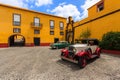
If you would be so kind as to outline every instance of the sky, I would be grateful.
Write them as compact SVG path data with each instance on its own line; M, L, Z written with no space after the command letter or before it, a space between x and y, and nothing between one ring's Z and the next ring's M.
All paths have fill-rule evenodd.
M68 18L70 16L72 16L74 20L74 21L78 21L83 19L87 17L88 17L88 11L87 9L93 5L100 1L101 0L0 0L0 3L5 4L6 4L19 7L21 8L25 8L30 10L34 10L36 11L45 13L54 15L63 17Z

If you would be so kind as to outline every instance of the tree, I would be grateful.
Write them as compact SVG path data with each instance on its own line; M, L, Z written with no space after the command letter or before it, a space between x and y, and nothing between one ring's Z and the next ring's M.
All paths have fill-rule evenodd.
M91 31L88 29L84 31L80 34L80 38L89 38L91 35Z

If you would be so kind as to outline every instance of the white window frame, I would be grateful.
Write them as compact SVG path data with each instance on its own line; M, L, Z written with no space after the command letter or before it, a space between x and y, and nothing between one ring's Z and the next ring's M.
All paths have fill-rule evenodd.
M21 29L19 28L13 28L13 33L21 33Z
M50 31L50 35L54 35L54 31Z
M103 2L97 5L97 11L99 12L103 10L104 8L104 2Z
M62 22L60 22L60 30L63 30L64 28L64 23Z
M34 34L40 34L40 30L34 30Z
M55 22L53 21L55 20L50 20L50 29L54 29Z
M16 26L20 26L21 22L21 15L19 14L13 14L13 25Z
M40 18L36 17L34 17L34 26L40 26Z

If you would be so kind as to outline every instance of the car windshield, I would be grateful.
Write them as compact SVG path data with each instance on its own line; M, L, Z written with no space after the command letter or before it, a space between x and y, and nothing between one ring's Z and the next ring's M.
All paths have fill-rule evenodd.
M78 51L87 49L85 48L87 47L76 47L77 52Z
M76 52L77 50L75 47L71 46L70 46L66 48L70 51L72 51Z

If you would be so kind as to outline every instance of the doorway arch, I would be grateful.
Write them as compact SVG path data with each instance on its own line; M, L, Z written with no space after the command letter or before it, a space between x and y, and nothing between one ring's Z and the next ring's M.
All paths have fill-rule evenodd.
M11 35L8 39L8 43L9 47L13 47L11 46L15 47L20 46L25 46L25 37L23 35L17 34L13 34L15 35Z

